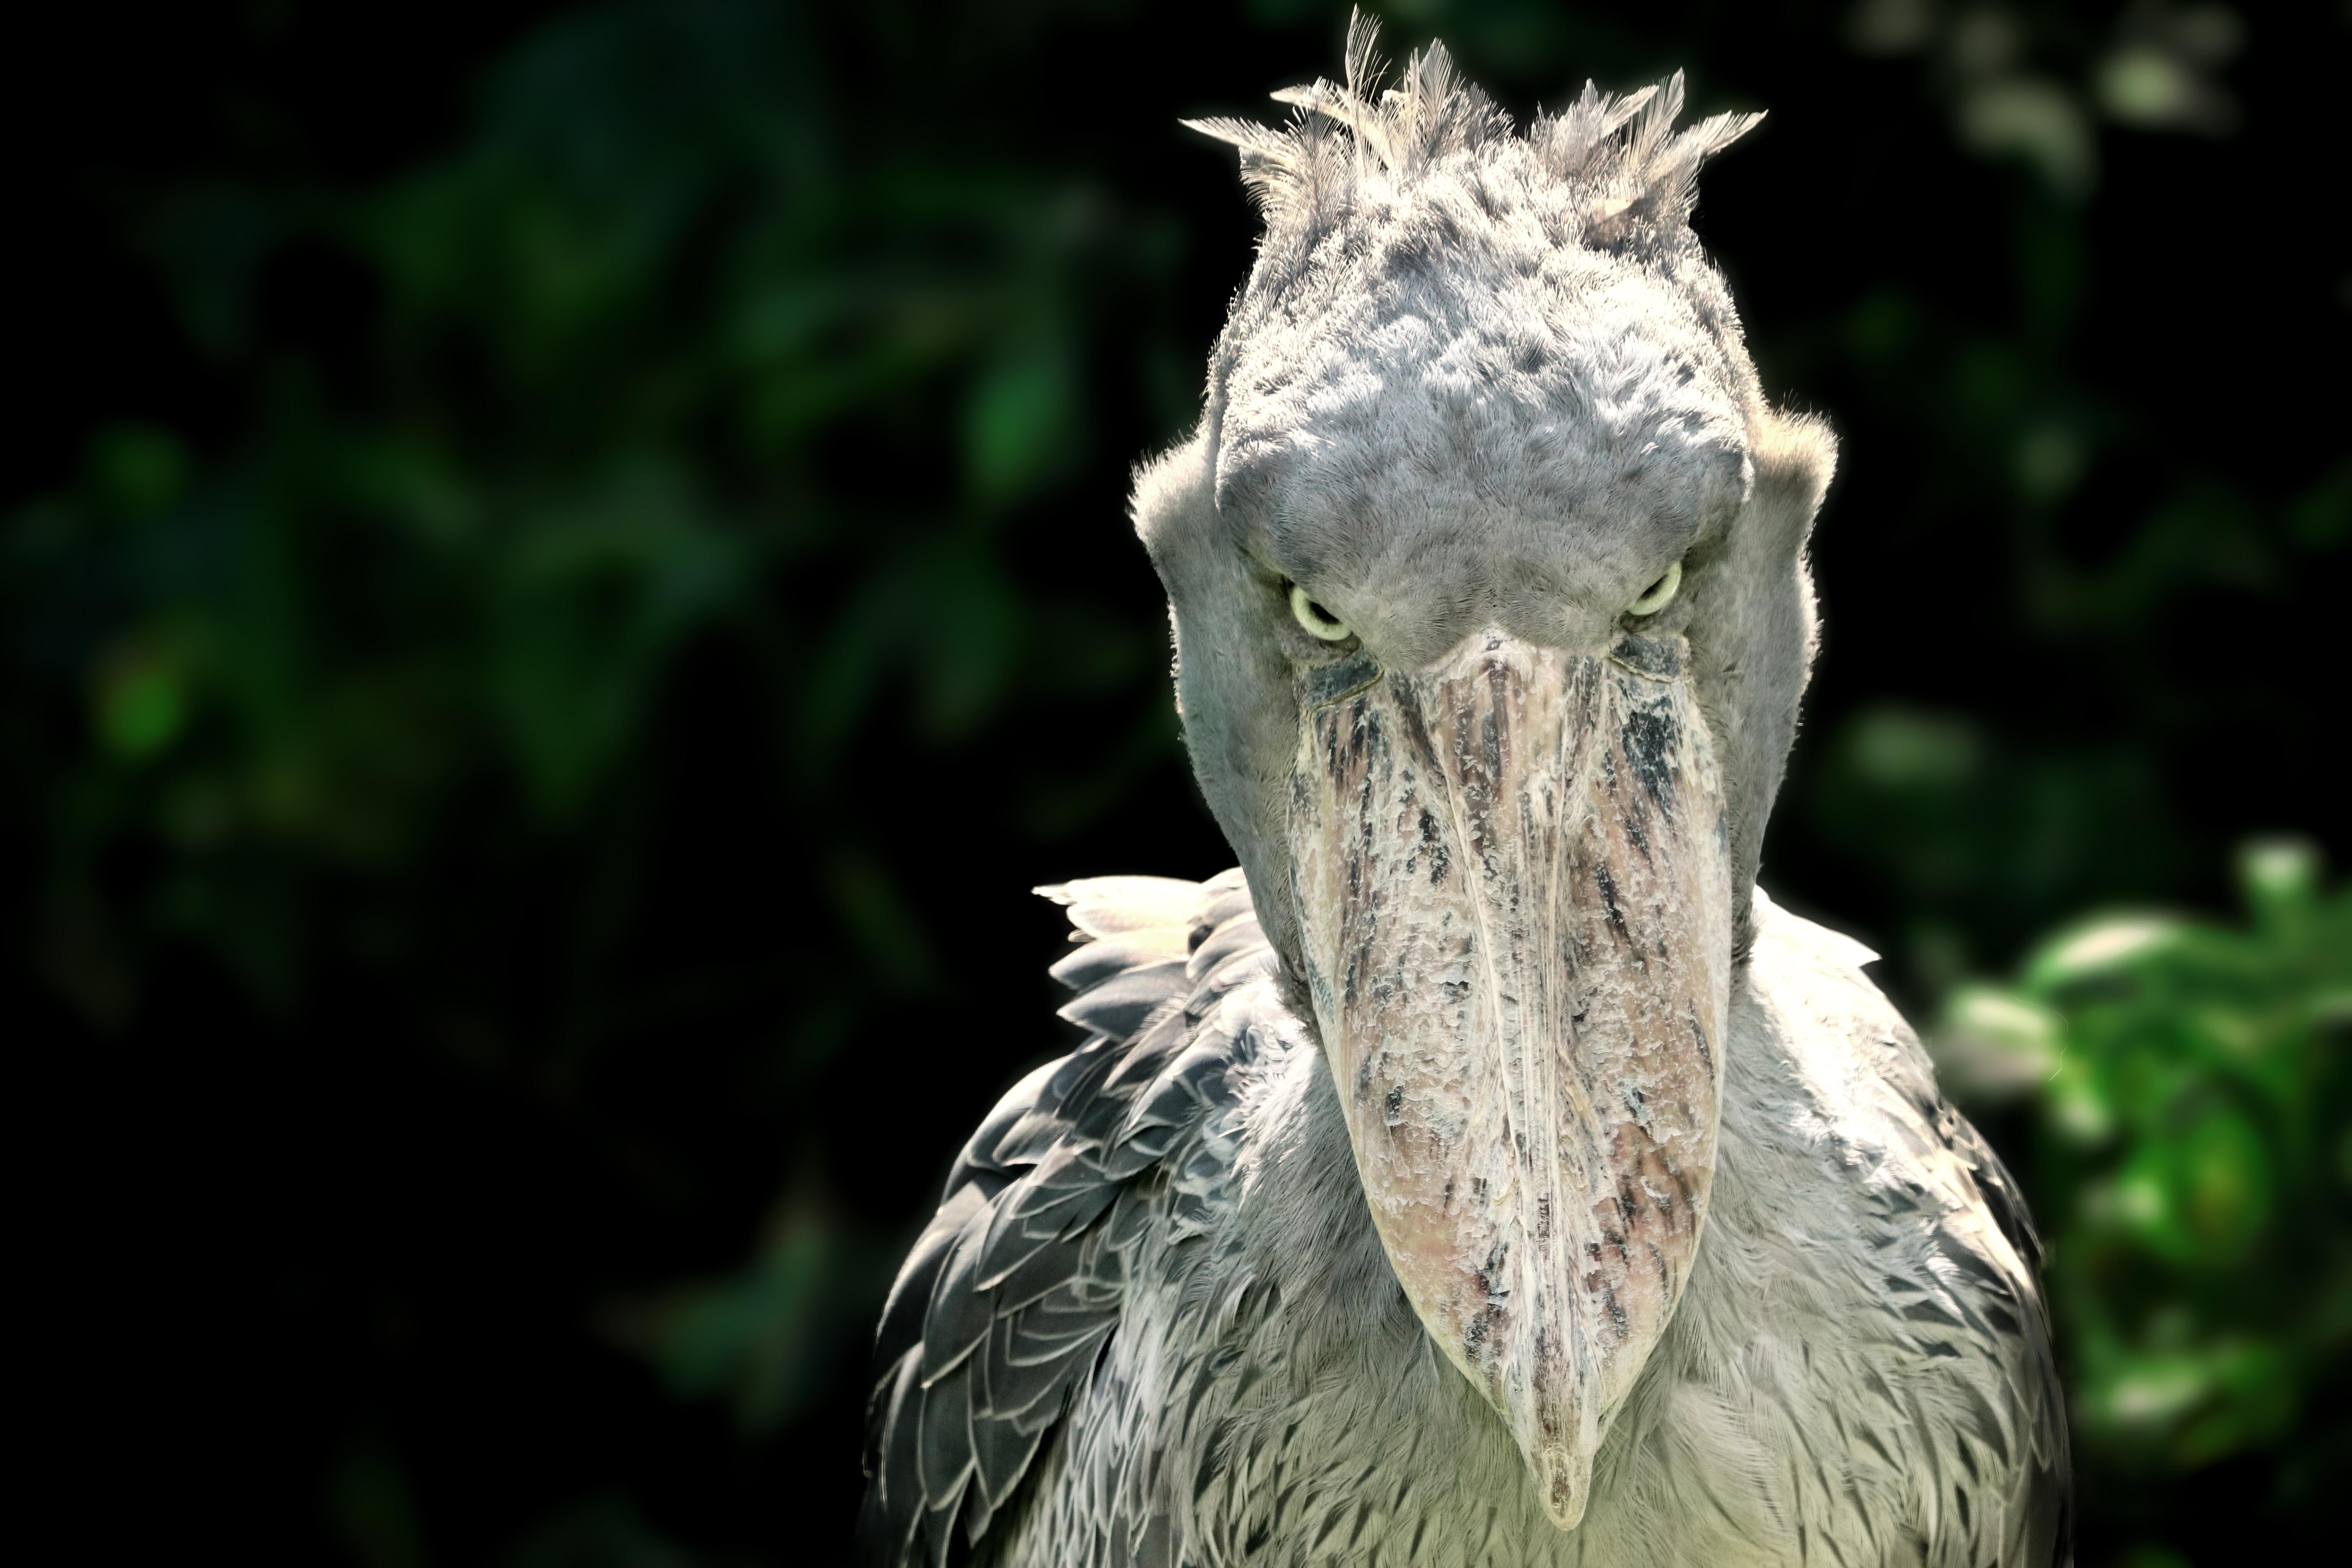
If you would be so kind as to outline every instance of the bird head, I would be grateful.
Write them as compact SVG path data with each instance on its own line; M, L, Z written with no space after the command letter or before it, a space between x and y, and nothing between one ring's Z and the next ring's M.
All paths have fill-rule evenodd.
M1346 79L1276 94L1297 111L1286 130L1215 120L1196 126L1235 145L1267 219L1258 259L1213 355L1204 417L1193 439L1141 472L1134 515L1171 601L1181 709L1198 782L1244 866L1263 925L1308 1003L1376 1227L1404 1293L1435 1343L1510 1426L1547 1512L1564 1530L1582 1518L1595 1451L1675 1310L1700 1241L1714 1173L1730 986L1746 943L1759 842L1794 731L1813 624L1802 547L1834 459L1827 429L1765 405L1724 285L1688 227L1696 169L1755 120L1724 115L1676 132L1682 80L1622 98L1593 91L1521 134L1432 47L1386 92L1362 22L1349 37Z

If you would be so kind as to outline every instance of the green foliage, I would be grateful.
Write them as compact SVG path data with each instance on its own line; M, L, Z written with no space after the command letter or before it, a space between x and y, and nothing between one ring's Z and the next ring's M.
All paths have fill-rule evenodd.
M20 510L6 534L8 611L48 664L87 683L87 743L58 735L39 787L64 830L47 836L51 980L103 1027L127 1022L156 942L203 943L274 1007L291 1007L315 962L311 890L322 873L382 883L413 868L472 791L510 802L509 832L560 841L588 832L647 737L666 679L698 638L729 637L761 671L760 708L741 721L773 732L811 802L831 798L860 731L905 688L904 724L930 748L971 743L1031 692L1141 699L1157 635L1043 592L1011 569L1020 518L1067 484L1088 448L1086 344L1130 322L1126 355L1168 354L1130 294L1163 280L1181 242L1164 214L1126 211L1076 175L975 161L951 137L852 135L816 72L819 23L792 6L598 7L552 20L492 75L469 140L381 185L331 194L211 183L175 195L148 230L193 342L257 386L257 408L228 450L200 462L181 434L143 423L99 429L79 483ZM363 285L373 304L343 377L268 340L257 321L265 264L291 253ZM887 859L842 843L828 885L887 982L921 968ZM1083 824L1110 795L1040 784L1027 820ZM107 860L131 843L156 858L139 888L110 886ZM1173 755L1172 726L1156 720L1137 731L1152 763ZM941 424L961 442L960 468L932 461Z
M2352 886L2324 893L2316 852L2299 841L2263 841L2242 852L2239 876L2249 916L2239 926L2177 916L2111 915L2074 925L2036 946L2010 986L1965 985L1948 1001L1939 1047L1948 1085L1980 1100L2024 1095L2036 1130L2032 1185L2052 1244L2047 1270L2083 1452L2092 1476L2179 1474L2254 1450L2284 1454L2282 1486L2302 1486L2347 1439L2340 1406L2352 1337Z
M2341 440L2323 430L2275 447L2222 437L2229 397L2155 391L2226 266L2195 237L2123 238L2137 205L2212 177L2263 180L2247 132L2286 113L2274 95L2256 117L2242 100L2252 39L2283 40L2286 16L2214 5L1977 5L1950 0L1862 0L1843 8L1842 40L1861 58L1905 66L1960 158L1931 164L1916 150L1877 167L1868 220L1833 230L1831 246L1871 246L1910 186L1932 187L1920 228L1978 259L1977 288L1913 274L1867 279L1805 321L1758 332L1767 373L1822 400L1846 433L1843 491L1825 512L1818 552L1828 638L1821 688L1769 865L1822 856L1845 867L1871 906L1848 896L1840 913L1872 923L1899 990L1927 1001L2094 903L2211 892L2231 835L2211 835L2179 781L2210 771L2245 717L2293 738L2315 716L2292 668L2328 657L2316 647L2251 661L2202 656L2200 630L2227 621L2272 636L2303 622L2284 605L2326 591L2350 491ZM2325 333L2342 315L2317 268L2285 247L2245 267L2243 290ZM2291 743L2274 770L2296 798L2243 824L2315 821L2318 752ZM1872 496L1869 444L1917 441L1923 482ZM1842 665L1842 650L1865 641L1903 659L1900 689ZM1923 580L1950 573L1969 581L1965 595L1923 593ZM1979 203L1957 191L1998 171L2002 187Z
M779 1207L750 1264L732 1275L677 1285L654 1295L617 1300L599 1315L610 1341L652 1363L673 1397L695 1401L718 1400L730 1405L740 1428L750 1437L767 1437L803 1415L829 1384L836 1358L856 1355L871 1325L864 1321L867 1289L886 1286L896 1261L824 1208L798 1194Z

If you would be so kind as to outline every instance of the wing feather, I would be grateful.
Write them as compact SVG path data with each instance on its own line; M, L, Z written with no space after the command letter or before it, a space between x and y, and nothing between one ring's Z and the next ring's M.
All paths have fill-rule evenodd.
M1118 1327L1126 1299L1125 1258L1153 1225L1181 1237L1211 1224L1230 1150L1203 1150L1202 1131L1214 1116L1236 1042L1201 1025L1221 994L1262 973L1272 960L1237 870L1200 885L1154 878L1091 878L1039 891L1066 905L1080 945L1051 969L1076 994L1060 1015L1090 1033L1075 1052L1026 1076L985 1118L953 1166L940 1209L908 1254L877 1332L866 1464L869 1483L858 1527L862 1555L888 1568L944 1568L961 1534L976 1545L1013 1505L1045 1446Z

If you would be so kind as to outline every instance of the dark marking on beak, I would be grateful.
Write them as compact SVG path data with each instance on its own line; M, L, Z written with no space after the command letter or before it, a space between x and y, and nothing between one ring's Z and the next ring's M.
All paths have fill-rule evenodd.
M1594 868L1594 879L1602 901L1609 924L1627 948L1638 952L1638 947L1627 924L1614 879L1606 865Z
M1637 780L1663 816L1671 816L1675 807L1672 758L1679 741L1678 728L1670 705L1661 700L1636 706L1627 715L1623 733L1625 753Z
M1711 1073L1715 1070L1715 1062L1708 1042L1706 1028L1697 1016L1696 1002L1687 1005L1685 1016L1695 1047L1702 1062Z
M1661 681L1672 681L1682 674L1683 660L1678 641L1663 638L1627 636L1612 647L1608 657L1611 661L1628 670L1650 679Z

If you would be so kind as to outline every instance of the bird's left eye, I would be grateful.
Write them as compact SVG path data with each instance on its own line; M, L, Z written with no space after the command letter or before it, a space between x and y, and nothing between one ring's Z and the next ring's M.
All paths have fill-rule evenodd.
M1629 606L1627 613L1638 616L1648 616L1664 608L1675 596L1684 573L1682 563L1678 559Z
M1344 641L1353 635L1349 626L1312 598L1303 585L1292 584L1289 596L1290 607L1297 622L1314 637L1329 642Z

